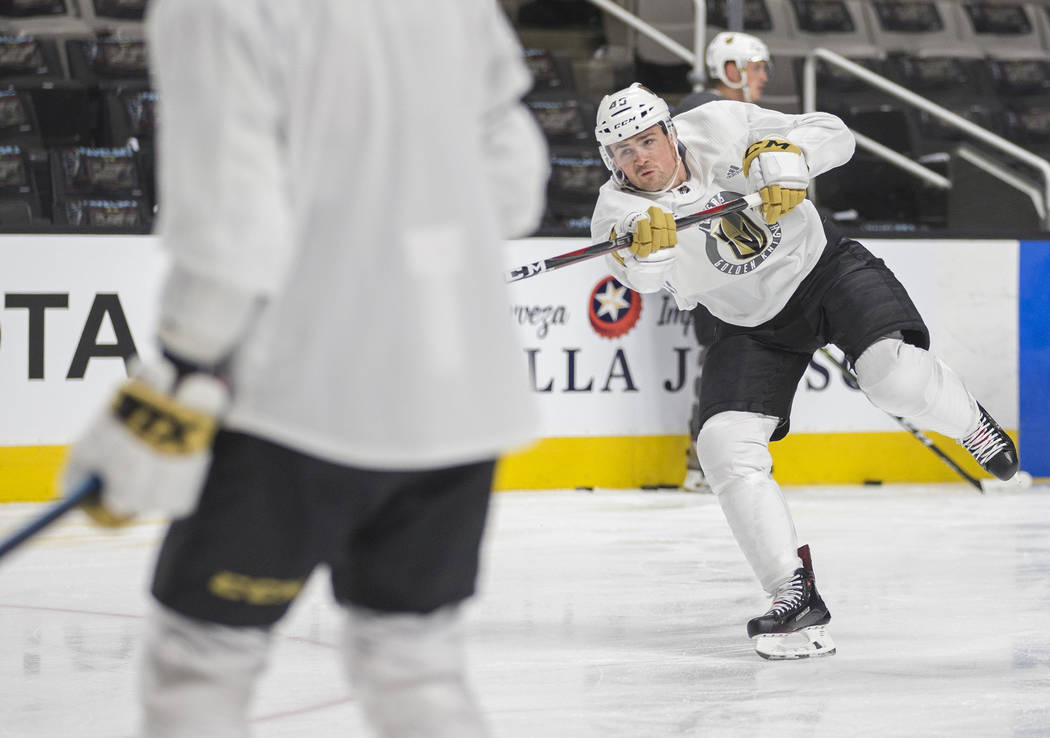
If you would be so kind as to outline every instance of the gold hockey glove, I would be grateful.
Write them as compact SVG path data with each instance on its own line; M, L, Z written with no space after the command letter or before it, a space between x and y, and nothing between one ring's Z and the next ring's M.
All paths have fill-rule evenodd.
M633 240L627 250L637 258L644 258L659 250L672 247L677 244L677 233L673 214L654 205L649 207L646 213L636 212L628 214L621 222L620 229L623 233L633 233ZM617 229L613 229L612 238L616 237ZM619 254L614 254L622 261Z
M743 171L752 189L760 193L763 201L761 212L764 219L769 225L775 223L805 199L809 180L808 168L801 150L787 139L771 137L753 143L747 147L743 161Z

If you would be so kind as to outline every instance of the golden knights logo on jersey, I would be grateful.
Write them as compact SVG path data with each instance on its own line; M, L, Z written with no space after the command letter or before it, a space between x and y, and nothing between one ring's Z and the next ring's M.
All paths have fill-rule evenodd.
M712 229L711 234L728 245L739 260L747 260L762 252L768 244L770 235L766 229L761 228L743 212L729 214L720 218Z
M749 210L724 216L701 228L708 231L706 253L712 264L721 272L731 275L738 275L750 273L768 258L781 242L781 228L779 224L767 225L758 215L752 216ZM722 191L704 207L709 208L742 196L736 193Z

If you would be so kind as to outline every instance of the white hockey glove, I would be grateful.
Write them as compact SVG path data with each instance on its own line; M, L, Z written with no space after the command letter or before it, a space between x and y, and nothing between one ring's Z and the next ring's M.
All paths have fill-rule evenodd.
M137 361L132 368L131 375L117 390L108 407L103 410L72 449L61 478L62 491L67 494L93 473L102 479L101 496L83 508L98 524L109 527L125 524L138 514L153 513L182 518L195 509L211 459L211 448L219 419L229 404L229 392L225 384L214 375L193 371L179 379L175 365L167 359L159 359L147 365Z
M761 194L763 201L761 212L766 223L773 224L804 200L809 182L809 170L801 151L796 145L785 139L770 137L751 144L746 149L742 167L751 189Z
M627 251L638 259L643 259L660 250L673 247L677 244L677 233L673 214L654 205L649 207L646 212L633 212L626 215L610 235L614 240L618 233L633 233L633 240ZM621 251L614 254L622 264L625 254Z

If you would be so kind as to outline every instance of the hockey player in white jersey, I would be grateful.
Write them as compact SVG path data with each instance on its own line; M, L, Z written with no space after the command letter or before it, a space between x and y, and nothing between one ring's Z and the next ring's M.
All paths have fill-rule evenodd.
M837 344L855 369L859 385L873 405L958 440L987 471L1004 480L1018 471L1017 452L1011 440L969 393L958 376L928 350L930 333L906 292L889 269L858 242L839 236L805 196L812 178L851 159L854 137L837 117L824 113L788 115L739 101L713 101L671 119L666 102L637 83L603 98L598 110L596 136L611 178L600 190L591 225L595 241L633 232L633 245L606 258L617 279L639 292L669 291L681 310L703 303L719 321L702 373L698 454L732 531L763 589L773 598L769 611L749 621L747 630L761 656L778 659L832 654L835 649L826 628L831 615L816 589L808 547L798 545L794 524L780 488L772 476L768 444L787 435L793 395L814 351L827 344ZM755 192L762 193L762 207L675 232L673 219Z
M148 21L152 69L161 101L159 156L161 243L173 260L160 302L159 358L144 362L74 447L64 478L68 490L90 473L102 478L101 500L89 512L108 523L146 512L174 516L153 571L153 599L141 670L142 735L148 738L247 737L253 688L265 664L274 624L287 612L312 570L326 564L346 624L340 655L353 679L353 697L376 734L388 738L478 738L489 733L466 681L458 624L460 602L472 595L496 456L531 439L537 418L519 348L505 318L510 301L501 274L500 239L530 233L542 214L549 162L542 134L520 99L532 84L512 29L495 0L396 0L153 0Z

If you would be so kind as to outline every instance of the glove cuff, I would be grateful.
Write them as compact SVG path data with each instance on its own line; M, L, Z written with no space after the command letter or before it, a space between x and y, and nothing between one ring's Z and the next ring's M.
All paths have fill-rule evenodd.
M175 357L166 351L160 358L146 362L137 359L133 360L129 374L129 384L141 385L158 394L172 398L176 402L216 418L221 418L229 407L231 400L230 389L222 377Z
M791 153L802 157L802 153L799 147L786 139L774 137L770 137L750 144L745 151L745 155L743 161L742 166L745 177L749 175L751 166L755 159L761 155L767 153Z
M615 227L615 231L617 235L634 234L638 221L643 218L648 218L648 214L639 210L634 212L630 212L624 215Z

